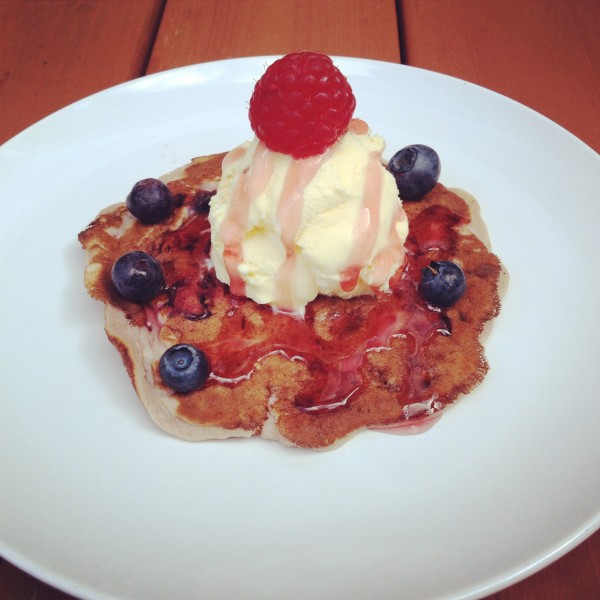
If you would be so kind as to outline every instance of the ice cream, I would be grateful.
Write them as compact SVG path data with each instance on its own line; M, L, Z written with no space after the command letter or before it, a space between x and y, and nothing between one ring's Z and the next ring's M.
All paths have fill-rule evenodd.
M348 297L388 290L389 279L404 262L404 243L409 229L393 176L383 167L381 158L385 143L382 137L372 134L364 122L354 118L347 133L323 154L298 160L288 155L268 150L258 139L243 144L229 153L223 161L222 178L217 191L211 202L209 217L212 231L211 257L218 279L230 285L232 292L277 309L303 314L307 303L320 294Z

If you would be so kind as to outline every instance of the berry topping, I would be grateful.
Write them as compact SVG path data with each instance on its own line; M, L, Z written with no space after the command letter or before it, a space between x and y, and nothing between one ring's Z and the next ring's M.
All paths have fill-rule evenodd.
M148 178L140 181L136 183L129 194L126 199L126 205L130 212L140 221L145 224L152 224L157 223L170 216L174 206L173 197L168 187L158 179Z
M159 371L164 383L174 391L183 393L192 391L203 386L208 374L208 360L205 354L200 350L193 346L186 344L177 344L165 351L159 362Z
M120 257L113 265L111 272L112 280L119 293L129 300L139 303L147 302L156 296L164 285L164 274L161 266L155 258L142 251L132 251Z
M346 79L327 55L305 51L288 54L271 64L257 83L250 101L249 116L251 126L255 134L270 150L291 155L297 159L324 153L348 128L356 103L352 90Z
M432 261L428 267L422 269L422 277L419 286L420 293L429 304L442 308L446 308L452 305L463 296L466 288L466 279L463 271L456 263L449 261Z
M398 151L391 159L388 164L388 169L394 177L399 191L400 197L404 200L418 199L433 189L438 180L441 168L439 156L433 149L425 145L416 144L408 146Z

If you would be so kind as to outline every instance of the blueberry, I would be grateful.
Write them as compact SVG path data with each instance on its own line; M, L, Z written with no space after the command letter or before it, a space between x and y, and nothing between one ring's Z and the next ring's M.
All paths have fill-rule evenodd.
M159 371L164 383L174 391L183 393L192 391L203 386L209 371L207 357L202 351L192 345L184 344L177 344L165 351L159 362Z
M432 261L428 267L422 269L422 278L419 286L419 290L421 294L429 304L442 308L446 308L450 306L463 296L466 288L466 279L463 271L457 264L450 261Z
M157 223L167 218L172 213L174 206L173 197L168 187L158 179L148 178L137 182L133 187L126 199L126 205L130 212L140 221L145 224L152 224Z
M388 164L388 169L395 179L400 196L403 200L410 200L420 198L433 189L439 178L441 167L439 156L433 149L425 145L418 144L408 146L398 151L391 159Z
M161 266L157 260L145 252L139 251L132 251L120 257L113 265L111 272L112 280L119 293L129 300L139 303L147 302L156 296L164 285L164 274Z

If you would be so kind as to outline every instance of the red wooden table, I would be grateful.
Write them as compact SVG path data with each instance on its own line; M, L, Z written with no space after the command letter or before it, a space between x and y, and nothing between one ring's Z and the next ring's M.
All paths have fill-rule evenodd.
M562 125L594 149L600 152L600 1L594 0L365 0L1 0L0 5L0 144L53 111L95 92L143 75L198 62L254 55L276 55L300 49L312 49L335 55L362 57L414 65L458 77L492 89L525 104ZM574 600L600 598L600 531L562 558L529 578L488 598L495 600ZM63 600L70 597L0 559L0 598Z

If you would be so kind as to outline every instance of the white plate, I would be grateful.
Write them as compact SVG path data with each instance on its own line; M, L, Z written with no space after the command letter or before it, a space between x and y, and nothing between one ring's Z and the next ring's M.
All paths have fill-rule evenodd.
M479 199L495 248L511 273L510 288L486 349L492 371L483 384L424 435L398 437L374 432L362 433L336 451L320 453L291 449L260 439L190 444L165 435L153 426L135 396L119 358L103 334L102 306L87 297L82 282L84 259L75 236L103 206L122 200L136 180L165 173L196 155L226 150L250 136L246 108L253 84L270 58L253 58L197 65L136 80L85 99L41 121L0 148L0 264L2 331L0 395L0 554L37 576L78 596L136 598L473 598L487 594L527 576L559 557L597 529L600 523L600 414L598 364L600 278L597 273L600 175L599 156L555 124L517 103L465 82L424 71L366 60L338 59L358 98L357 114L388 139L388 157L403 144L422 142L436 147L443 160L442 182L469 190Z

